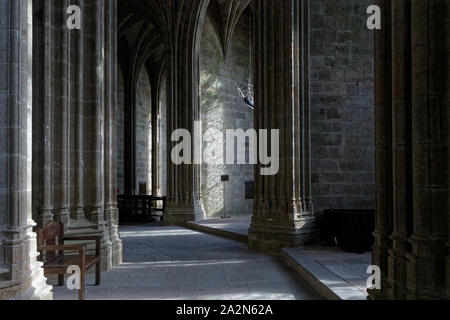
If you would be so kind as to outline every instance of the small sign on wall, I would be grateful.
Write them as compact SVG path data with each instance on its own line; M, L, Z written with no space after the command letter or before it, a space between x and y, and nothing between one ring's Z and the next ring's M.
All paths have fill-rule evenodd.
M223 214L222 219L226 219L231 218L231 216L227 216L226 211L226 190L227 182L231 181L229 175L222 175L221 178L221 180L224 184L223 194L224 204L223 206L224 210L224 216Z
M254 181L248 181L246 182L245 183L245 199L254 199Z

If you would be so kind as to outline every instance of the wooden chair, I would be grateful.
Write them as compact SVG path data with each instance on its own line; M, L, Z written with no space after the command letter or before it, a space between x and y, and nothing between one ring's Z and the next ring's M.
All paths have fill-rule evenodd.
M88 270L95 265L95 272L96 276L95 283L96 286L100 285L101 275L101 237L94 236L84 237L70 237L64 236L64 224L57 222L51 222L43 229L37 230L38 242L38 250L41 254L39 258L44 264L44 271L46 275L58 275L58 286L64 286L64 276L67 272L68 266L78 266L81 272L80 279L79 300L84 300L85 296L85 275ZM86 244L78 245L65 245L65 241L96 241L96 252L94 256L90 256L86 255ZM65 255L64 252L77 252L77 255Z

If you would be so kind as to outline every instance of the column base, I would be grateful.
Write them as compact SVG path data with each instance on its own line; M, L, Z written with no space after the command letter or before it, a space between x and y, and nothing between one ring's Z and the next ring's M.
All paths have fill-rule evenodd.
M122 240L121 240L117 231L114 231L112 236L111 237L111 243L112 241L111 248L111 261L112 267L114 267L123 263L123 247Z
M297 247L303 245L313 244L318 242L320 238L319 230L316 224L316 219L314 218L303 219L298 221L289 221L281 222L273 221L276 219L267 219L253 218L252 221L248 236L248 245L250 251L254 251L272 253L276 253L280 252L282 248L291 247Z
M389 251L392 246L392 241L387 233L383 232L375 231L375 243L372 247L372 265L380 267L381 271L381 290L368 290L369 295L368 300L387 300L389 292L393 292L392 291L391 285L388 280L389 276L389 266L388 268L389 260Z
M203 204L200 202L193 205L169 207L166 214L164 216L163 225L168 226L182 226L189 222L197 221L205 219L206 215Z
M102 251L101 249L101 268L102 272L109 272L115 267L123 263L123 251L122 242L112 239L108 239L101 242ZM95 254L95 247L91 247L88 251L89 254Z
M369 289L367 290L368 294L368 300L375 301L385 301L389 300L389 299L385 293L384 291L389 291L390 289L390 285L387 281L383 281L382 279L382 288L385 288L385 290Z
M109 206L105 211L105 215L107 222L106 229L104 232L103 237L106 241L107 250L107 263L106 270L108 271L112 269L116 266L122 264L123 260L123 248L122 241L120 238L117 222L118 220L118 209L114 206Z
M413 246L412 253L407 254L407 286L409 293L406 298L409 300L437 300L446 299L447 291L442 282L443 274L446 268L445 253L445 243L440 239L435 239L420 237L414 235L410 238Z
M31 230L35 223L30 223L22 228L9 229L3 232L7 240L3 245L4 254L9 258L9 263L4 266L0 279L0 300L53 300L52 286L47 284L47 279L44 275L43 263L36 260L39 255L37 248L36 234Z
M401 300L405 300L409 293L408 289L406 285L407 281L407 264L406 253L401 250L390 249L388 252L388 267L389 273L387 281L389 284L389 288L386 292L387 297L391 299Z
M5 287L0 287L0 300L53 300L53 293L52 291L53 287L47 284L47 279L44 275L44 271L42 267L42 263L36 262L33 267L30 278L26 281L21 283L17 283L11 282L9 287L7 282Z
M115 267L123 263L123 248L121 240L117 241L113 240L110 244L109 242L104 258L107 259L105 264L102 263L102 270L107 271L107 272L111 270Z
M447 299L450 300L450 257L449 255L447 255L446 260L446 275L449 275L449 276L446 277L446 289ZM448 243L447 246L447 251L450 255L450 243Z

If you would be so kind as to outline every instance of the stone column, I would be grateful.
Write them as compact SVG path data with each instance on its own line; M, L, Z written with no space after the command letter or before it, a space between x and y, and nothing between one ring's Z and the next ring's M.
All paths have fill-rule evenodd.
M442 67L442 57L447 56L449 42L447 16L449 5L447 1L436 0L426 1L385 0L378 2L384 13L382 30L376 32L375 66L376 74L377 152L377 227L373 258L373 264L379 265L382 270L383 287L381 291L376 290L370 291L370 299L442 299L448 297L448 281L449 273L445 271L448 235L448 111L448 66Z
M73 109L72 116L74 120L74 124L71 128L73 131L73 147L74 151L73 162L73 175L72 177L74 186L73 195L73 208L72 210L75 221L72 221L71 228L82 228L87 222L85 217L86 211L84 204L84 183L85 179L84 174L85 163L84 140L84 108L83 103L84 91L84 75L85 49L84 38L81 32L77 31L71 33L71 50L78 53L71 55L71 83L71 93L73 104ZM82 13L84 10L84 1L79 1L74 3L80 6Z
M375 244L372 249L372 263L380 267L382 275L382 291L375 290L371 293L371 297L375 299L383 297L389 289L390 285L388 281L388 258L389 254L388 250L392 247L392 242L390 236L392 232L393 222L393 187L392 182L393 178L392 159L393 155L392 148L392 53L391 46L392 44L390 30L391 30L391 11L390 2L383 0L374 3L381 8L382 16L382 29L375 32L375 120L376 132L375 136L376 146L376 206L377 210L375 228Z
M6 0L0 2L0 35L2 46L0 53L0 134L2 142L0 146L0 274L0 300L9 299L52 299L51 287L46 284L41 262L37 262L37 251L36 236L32 229L35 225L32 219L31 196L31 162L32 154L31 141L32 131L31 127L32 91L32 67L31 63L32 49L32 1L26 0Z
M163 82L165 77L165 61L164 57L161 61L156 61L150 56L145 63L145 67L148 73L151 87L151 102L152 106L151 113L151 121L152 137L151 150L152 154L151 173L151 194L158 197L160 188L160 157L161 147L159 143L160 123L160 107Z
M151 145L152 145L151 151L152 155L151 172L151 194L158 197L159 181L158 166L159 160L158 130L159 126L159 120L158 122L159 114L159 108L160 98L159 100L160 91L154 89L154 86L152 86L152 109L151 113L152 117L152 141ZM156 93L153 92L156 91Z
M116 25L116 0L92 0L60 1L34 0L33 14L36 39L33 44L33 86L34 90L33 109L33 213L40 228L53 220L64 222L65 233L71 235L97 235L102 237L103 269L109 269L116 264L121 262L121 245L117 230L118 225L116 197L117 190L115 174L115 122L117 50ZM78 5L81 10L81 29L69 30L65 24L69 16L66 12L69 5ZM93 243L87 250L94 251L95 247Z
M389 251L388 266L389 295L405 300L407 294L406 283L406 268L408 248L408 238L411 234L412 210L411 199L412 195L411 158L412 147L411 142L411 87L410 83L411 75L410 70L404 67L411 63L411 53L408 23L408 14L411 9L411 2L406 0L396 0L392 2L391 15L396 18L392 20L392 32L391 36L392 44L391 52L392 58L392 85L391 89L392 117L392 142L393 190L393 226L393 231L391 235L392 247Z
M136 69L134 59L130 57L130 61L128 61L127 70L124 74L125 104L124 122L125 130L124 161L125 181L124 186L126 195L134 195L136 191L136 126L135 116L136 110L136 88L137 78L139 74L139 70Z
M270 176L261 175L261 165L256 165L255 172L256 196L251 227L249 231L249 246L250 250L278 251L283 247L292 247L315 241L318 234L312 204L310 176L309 73L309 1L286 1L270 0L255 2L254 38L255 65L255 129L280 130L280 169L278 174Z
M446 121L449 109L446 99L448 87L448 74L446 69L442 67L442 62L447 56L447 47L450 43L450 35L446 33L448 25L449 2L444 0L418 0L411 2L411 43L412 53L411 57L412 65L412 129L413 152L412 156L413 176L413 234L411 238L412 248L412 253L409 258L407 286L410 292L407 298L414 299L434 299L439 297L443 298L445 293L445 280L450 275L444 273L447 235L449 231L446 224L449 215L448 198L448 142L447 138L448 122Z
M172 0L160 5L160 9L166 12L163 16L167 19L164 23L164 29L166 38L167 62L167 137L168 144L167 157L167 171L168 203L167 213L163 220L167 224L179 224L204 218L205 213L201 197L200 164L194 164L194 150L192 154L192 164L175 165L171 159L172 148L177 144L171 141L172 133L178 129L188 130L192 136L192 145L194 149L194 121L200 120L199 92L199 48L201 32L209 0L188 1L181 7L176 1Z
M163 71L161 67L159 71L156 67L154 70L159 76L151 75L152 108L151 112L152 118L152 159L151 170L152 174L151 181L152 182L151 189L151 193L155 196L159 196L158 191L160 187L159 163L160 153L161 152L159 143L159 129L160 125L159 121L160 113L160 101L162 81L162 75Z
M104 218L105 190L104 182L105 172L105 160L104 156L105 136L105 60L105 0L95 0L97 1L85 3L88 9L84 14L85 22L90 33L86 40L87 49L91 56L86 75L85 81L90 89L86 93L88 100L86 104L86 120L88 136L85 136L85 149L88 153L86 164L88 169L88 176L86 177L85 194L86 203L89 209L89 221L94 224L99 232L104 232L106 223Z
M119 223L117 196L117 169L116 165L117 151L116 135L117 119L116 113L117 107L117 58L117 0L106 0L105 7L105 80L105 177L105 211L106 231L108 235L111 248L111 266L122 263L122 243L119 237L118 229Z
M53 140L52 136L53 116L52 89L53 88L52 73L52 50L49 42L53 33L52 22L52 5L50 1L34 0L33 3L33 139L33 178L33 194L32 199L33 213L33 217L41 227L54 219L53 195L53 183L52 179L53 171L53 158L52 160ZM44 21L50 22L45 25Z
M450 214L447 214L447 243L446 248L447 246L446 252L447 250L446 257L446 283L447 299L450 300ZM447 62L446 66L447 68L447 80L446 87L447 85L446 92L447 92L445 100L446 98L447 111L450 105L450 77L449 79L450 71L450 63ZM449 150L450 145L450 130L447 130L448 137L447 138L447 150ZM447 39L446 51L447 49L446 56L449 57L450 55L450 46ZM450 24L447 23L446 33L448 39L448 35L450 35ZM450 112L447 112L447 123L450 123ZM447 185L450 185L450 173L447 176ZM448 162L447 172L450 172L450 161L446 161ZM448 197L448 208L450 208L450 197Z

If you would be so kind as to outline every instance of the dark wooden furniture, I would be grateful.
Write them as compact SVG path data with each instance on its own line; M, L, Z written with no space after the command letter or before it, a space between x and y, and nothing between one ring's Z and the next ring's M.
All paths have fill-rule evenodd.
M39 258L44 264L44 271L46 275L58 275L58 286L64 285L64 276L67 272L69 266L78 266L81 272L80 279L79 300L84 300L85 296L85 274L91 267L95 266L95 285L100 285L101 275L101 237L92 236L86 237L64 236L64 224L57 222L50 222L42 229L37 229L38 243L38 250L41 254ZM96 250L95 255L86 255L86 244L69 245L65 245L65 241L95 241L96 245ZM69 252L72 254L67 254Z
M153 222L156 216L162 220L166 209L166 197L159 197L148 195L118 195L118 206L119 212L120 222L144 223ZM162 206L158 207L156 202L162 202Z
M147 195L147 183L139 183L139 195Z
M321 222L321 244L325 246L338 246L345 251L360 254L370 251L374 241L373 233L375 229L375 210L325 210Z
M247 200L254 199L254 181L246 181L245 184L245 199Z

